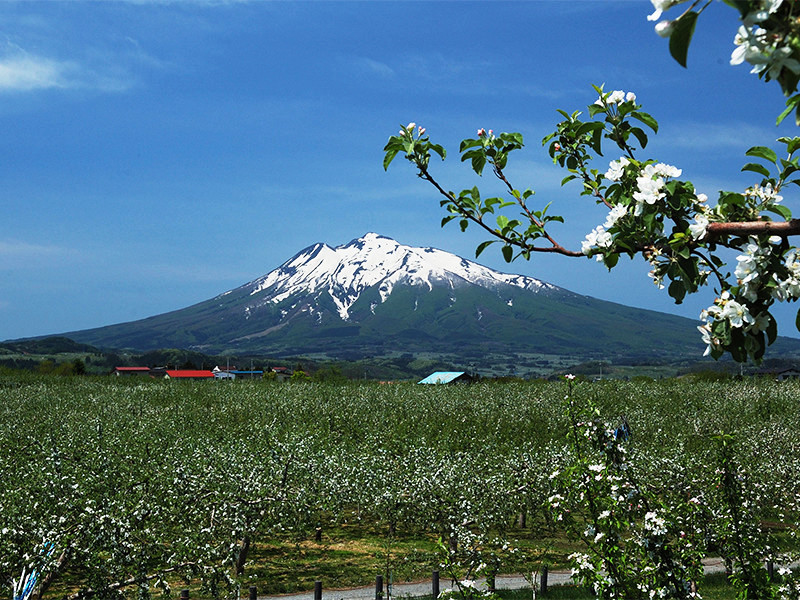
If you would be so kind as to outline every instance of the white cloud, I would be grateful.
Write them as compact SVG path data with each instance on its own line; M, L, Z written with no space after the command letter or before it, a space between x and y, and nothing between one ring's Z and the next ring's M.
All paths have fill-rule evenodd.
M75 70L75 65L68 62L61 62L39 57L25 56L14 56L0 59L0 90L15 91L27 91L41 89L71 87L69 72Z

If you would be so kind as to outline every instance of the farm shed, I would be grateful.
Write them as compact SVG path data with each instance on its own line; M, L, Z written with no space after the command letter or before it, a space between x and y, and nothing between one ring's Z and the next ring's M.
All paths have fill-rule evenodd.
M269 370L275 374L275 379L278 381L286 381L290 379L293 373L292 370L286 367L273 367Z
M113 371L112 370L112 375L119 376L127 376L150 375L150 367L115 367Z
M422 384L444 384L467 383L472 383L474 378L465 372L435 372L417 383Z

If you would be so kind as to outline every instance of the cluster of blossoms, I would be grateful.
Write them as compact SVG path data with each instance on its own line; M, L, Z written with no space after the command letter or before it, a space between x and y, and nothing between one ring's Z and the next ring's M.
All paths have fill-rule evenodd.
M774 272L773 277L778 285L773 288L771 292L774 298L780 301L784 301L792 299L800 298L800 256L798 256L798 251L795 247L787 253L784 260L784 265L787 269L788 277L782 280Z
M413 136L415 127L417 127L416 122L410 122L406 127L399 130L399 136L404 137L409 136L411 139ZM419 126L417 132L418 138L424 135L426 131L425 127Z
M632 92L625 92L621 90L616 90L611 92L608 96L604 98L602 97L595 101L595 104L599 106L612 106L627 103L636 103L636 95Z
M732 53L730 63L736 65L747 62L754 66L750 72L760 74L766 71L771 79L776 79L780 74L781 70L785 68L796 74L800 74L800 63L792 57L793 51L786 37L774 31L769 31L759 26L780 8L785 0L762 0L757 7L742 18L743 24L739 29L734 39L737 48Z
M601 225L594 228L585 238L581 243L582 252L588 256L592 254L598 248L603 249L610 248L613 242L612 235L606 230L604 226ZM603 254L598 254L596 258L598 261L602 261L604 257Z
M644 529L653 535L659 536L664 535L667 533L666 523L664 518L659 516L655 511L649 511L644 516Z
M783 200L782 196L778 194L771 184L768 183L764 186L755 185L745 190L744 195L758 200L763 204L767 206L777 204Z
M761 75L766 74L769 79L779 79L783 68L796 75L800 74L800 63L793 55L792 41L795 36L789 32L768 28L767 21L784 5L794 0L758 0L750 3L751 10L741 17L742 24L734 38L735 48L731 54L730 65L738 65L746 62L752 65L752 73ZM651 21L659 21L655 26L656 33L663 37L670 37L675 29L676 20L660 20L663 12L688 0L651 0L655 11L646 18Z
M636 190L632 196L635 201L633 215L637 217L642 215L646 206L655 204L666 197L665 187L668 178L675 178L681 176L682 170L664 163L648 163L642 168L635 171ZM628 207L621 203L612 206L603 225L598 226L589 233L581 244L582 252L588 256L593 254L597 249L609 249L612 245L613 239L608 230L615 226L619 220L629 214ZM622 157L618 160L611 161L604 177L613 182L620 182L626 175L626 171L634 163L626 157ZM698 203L702 203L706 198L701 195L698 199ZM598 253L597 260L602 261L604 256Z
M779 301L788 301L800 298L800 251L795 248L788 251L783 260L785 271L785 277L781 277L770 265L775 259L775 255L780 249L783 239L778 236L773 236L768 239L769 245L760 244L757 238L751 237L742 249L743 253L736 257L737 265L734 273L739 287L737 296L741 301L737 300L727 291L723 292L713 305L703 311L700 317L705 323L698 327L707 346L706 355L719 346L720 342L713 333L714 322L725 321L732 328L741 328L748 333L756 333L766 330L770 321L767 313L752 314L747 304L757 302L763 289L767 286L772 299ZM771 281L765 274L772 271Z
M704 324L697 327L707 347L703 355L708 355L721 346L721 340L714 335L713 328L714 322L725 321L731 328L742 329L747 333L762 331L768 324L768 317L761 315L756 318L752 316L747 306L739 302L726 290L715 301L713 305L702 311L700 317Z

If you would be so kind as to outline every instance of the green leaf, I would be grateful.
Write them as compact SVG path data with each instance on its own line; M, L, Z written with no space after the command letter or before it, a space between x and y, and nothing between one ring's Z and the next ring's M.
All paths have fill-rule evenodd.
M604 122L595 122L591 121L582 124L575 133L575 136L578 137L590 132L592 132L598 129L602 129L604 126Z
M645 148L648 142L648 137L642 129L637 127L633 127L630 131L636 137L640 144L643 150Z
M595 152L600 156L603 156L601 151L602 135L605 129L599 128L593 131L592 139L590 145Z
M498 240L488 240L490 241L485 241L480 244L476 249L475 257L478 258L487 247L492 244L496 242Z
M383 166L385 170L388 170L388 167L395 157L398 154L399 150L395 149L393 150L387 151L383 161Z
M786 144L788 153L793 155L800 147L800 137L796 137L790 138L786 137L782 137L777 140ZM800 94L796 97L800 100Z
M685 288L682 282L673 279L668 288L668 292L671 297L675 300L676 304L681 304L685 296L686 292Z
M459 152L463 152L467 149L472 147L481 146L482 144L481 140L468 138L461 141L459 148Z
M600 113L605 113L606 111L605 107L602 106L597 104L593 104L588 106L589 116L593 117Z
M486 164L486 157L481 153L472 157L472 167L475 172L479 175L481 175L484 168Z
M766 329L767 338L770 345L776 341L778 334L778 328L777 323L773 317L769 314L769 323Z
M745 154L748 156L752 156L762 158L771 162L776 165L777 161L777 154L771 149L767 147L763 146L754 146L749 149Z
M778 204L772 204L766 208L766 210L775 214L779 215L788 221L792 218L792 212L790 208L786 206Z
M776 121L776 125L778 125L796 108L800 108L800 94L796 94L788 99L786 103L787 108L779 115Z
M512 246L508 245L504 245L502 249L502 253L505 260L508 263L512 262L513 258L513 250Z
M523 136L521 133L513 132L511 133L501 133L500 136L501 140L512 142L521 146L523 145Z
M762 165L757 163L748 163L742 167L741 171L750 171L755 172L764 176L768 178L771 175L768 169Z
M631 111L631 117L635 118L643 123L649 127L655 132L657 133L658 129L658 122L652 116L647 113L639 111Z
M674 28L669 40L669 50L672 57L683 67L687 67L687 60L688 50L695 28L699 13L693 11L689 11L680 17L674 24Z

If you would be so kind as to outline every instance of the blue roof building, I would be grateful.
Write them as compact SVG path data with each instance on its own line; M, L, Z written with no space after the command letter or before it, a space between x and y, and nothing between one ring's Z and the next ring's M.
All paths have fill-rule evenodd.
M465 383L470 383L474 380L470 375L465 372L435 372L417 383L422 384L442 384Z

